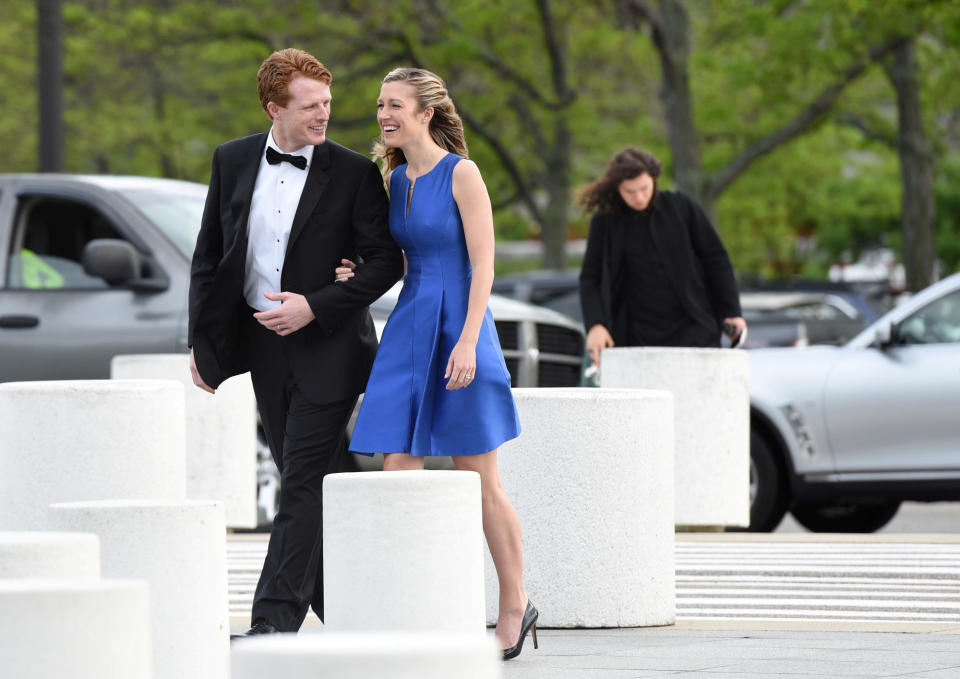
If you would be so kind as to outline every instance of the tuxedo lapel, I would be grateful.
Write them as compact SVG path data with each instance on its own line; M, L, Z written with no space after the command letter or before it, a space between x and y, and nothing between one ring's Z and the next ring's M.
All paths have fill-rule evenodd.
M316 207L322 194L329 180L328 172L330 165L330 156L328 144L324 143L315 147L308 174L292 225L286 251L288 257L294 243L303 230L310 216Z
M247 239L249 227L249 214L256 180L259 171L260 163L265 146L268 133L255 136L253 141L238 162L235 188L234 193L235 200L240 201L242 209L236 223L238 236L243 239Z

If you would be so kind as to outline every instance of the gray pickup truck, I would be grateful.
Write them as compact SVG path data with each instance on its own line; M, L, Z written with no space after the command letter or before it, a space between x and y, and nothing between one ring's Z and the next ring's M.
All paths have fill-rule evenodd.
M190 262L206 196L206 185L156 178L111 176L0 174L0 381L108 378L111 358L117 354L185 352ZM558 313L493 295L490 304L514 386L578 386L581 382L584 341L580 325ZM271 521L276 472L265 447L261 446L261 519ZM395 290L370 307L376 325L381 328L396 301Z

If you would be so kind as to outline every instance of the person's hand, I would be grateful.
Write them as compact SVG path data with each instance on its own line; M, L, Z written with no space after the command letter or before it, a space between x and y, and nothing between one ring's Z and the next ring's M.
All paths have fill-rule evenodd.
M357 265L351 260L343 258L341 261L341 266L335 269L335 282L345 282L355 275L354 271Z
M745 319L741 317L731 317L723 319L722 323L725 325L729 325L734 327L735 331L731 338L731 342L735 345L739 339L743 331L747 326Z
M460 339L452 351L448 361L444 378L449 380L446 386L446 390L456 390L468 386L475 379L476 361L475 345Z
M586 342L587 347L590 358L595 365L600 366L600 355L603 349L614 346L614 342L607 328L601 324L596 324L590 328L587 335Z
M196 366L193 349L191 347L189 365L193 383L201 389L211 394L216 393L214 389L207 385L200 375Z
M263 296L272 301L280 301L282 305L267 311L257 312L253 315L257 321L280 336L286 336L302 328L316 318L306 299L302 294L283 292L277 293L265 292Z

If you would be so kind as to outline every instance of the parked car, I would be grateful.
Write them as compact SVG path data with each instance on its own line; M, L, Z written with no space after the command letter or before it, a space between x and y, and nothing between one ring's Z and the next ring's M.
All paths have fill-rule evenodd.
M494 282L494 291L515 299L540 305L563 314L582 323L582 314L579 295L579 271L573 270L557 271L536 271L500 277ZM775 346L806 347L810 342L807 326L802 316L815 316L815 314L800 308L792 312L772 308L768 303L778 299L786 303L792 296L783 294L756 293L740 300L745 304L744 315L750 326L744 349ZM795 299L799 305L800 297L795 295ZM808 298L808 302L813 303L814 298ZM838 303L845 304L840 298ZM857 330L864 326L862 322ZM847 339L856 333L850 333Z
M760 334L770 334L770 327L802 326L802 336L790 337L785 341L779 335L776 340L761 344L748 345L747 349L762 346L805 346L809 344L844 344L865 328L868 322L856 308L842 296L833 293L756 291L740 293L740 298L743 315L749 326L748 341Z
M137 177L23 174L0 176L0 381L108 378L111 358L116 354L185 352L187 348L187 301L190 263L206 195L205 185L182 181ZM584 336L578 324L551 311L492 295L490 304L514 387L575 386L580 384ZM261 520L270 522L276 510L277 472L261 435L259 450ZM399 286L371 306L372 316L382 326L396 301Z
M772 531L787 511L811 531L866 532L877 530L893 518L902 500L960 501L960 294L960 273L927 288L880 318L843 346L813 346L803 350L761 349L749 352L751 415L751 531Z
M857 314L864 318L867 324L875 321L899 302L903 294L893 290L888 282L878 281L865 281L853 282L793 277L784 279L773 279L769 280L746 274L739 281L740 292L788 292L829 294L840 298L855 309Z

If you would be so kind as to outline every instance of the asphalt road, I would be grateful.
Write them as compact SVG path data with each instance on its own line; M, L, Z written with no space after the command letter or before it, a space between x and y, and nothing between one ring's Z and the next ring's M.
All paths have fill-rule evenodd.
M950 534L960 533L960 502L944 502L930 503L904 502L898 513L890 523L882 529L879 533ZM775 533L801 533L807 531L794 520L792 516L788 514L777 529Z

